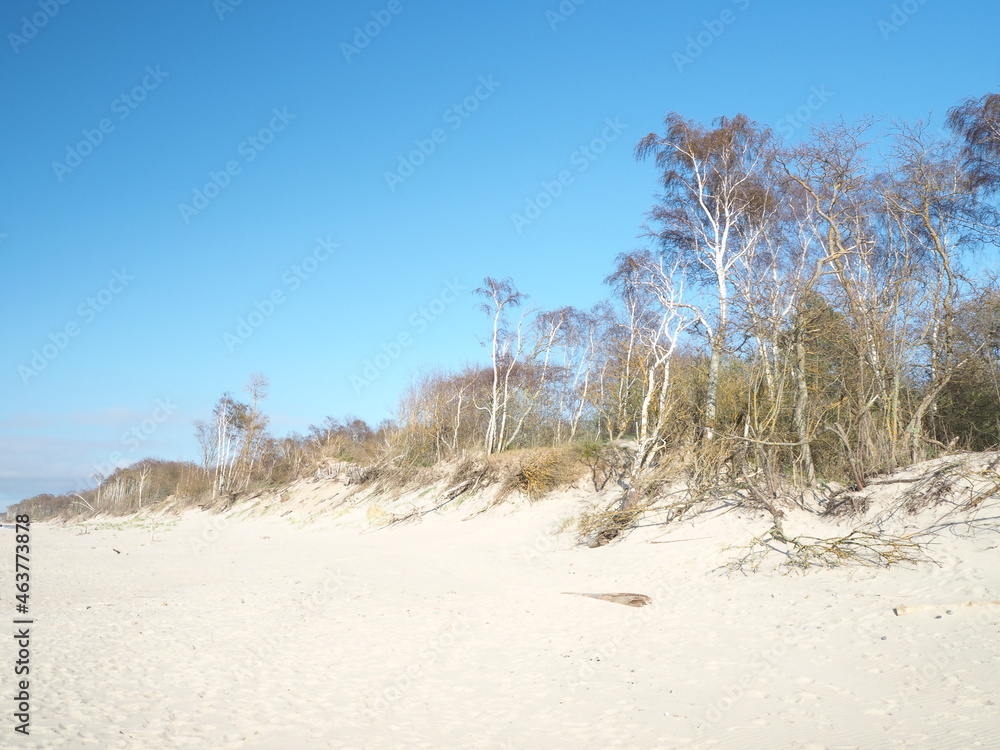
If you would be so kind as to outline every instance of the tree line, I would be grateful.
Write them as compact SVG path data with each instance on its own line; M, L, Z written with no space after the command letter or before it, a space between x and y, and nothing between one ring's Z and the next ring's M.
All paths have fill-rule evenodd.
M475 292L482 303L485 358L457 369L416 372L391 418L376 427L356 418L328 418L304 435L272 436L263 407L269 385L264 375L252 375L241 399L224 393L208 419L195 422L200 461L173 472L158 468L176 493L227 495L308 475L331 459L369 465L424 466L471 452L488 454L574 442L626 444L631 457L624 485L633 489L643 472L667 460L710 454L734 471L763 473L807 487L831 479L863 485L867 477L953 448L986 449L1000 444L1000 296L995 269L1000 222L996 200L1000 185L1000 93L965 100L949 111L943 132L926 123L832 122L815 125L800 142L791 142L742 114L701 124L673 112L636 146L636 158L654 163L661 187L643 228L649 246L619 254L608 267L608 298L591 308L535 309L513 280L487 277ZM78 496L89 505L112 490L133 505L154 501L146 482L160 462L149 459L99 482L97 490Z
M1000 443L1000 299L994 267L999 225L995 198L1000 185L1000 94L966 100L950 111L944 133L925 123L832 122L816 126L801 142L791 143L743 115L720 118L708 126L670 113L662 130L640 140L635 156L655 163L662 187L644 228L651 246L618 255L606 279L612 295L593 309L524 310L525 297L510 280L487 279L478 291L490 323L487 365L472 365L459 372L423 373L403 397L397 416L399 439L408 452L437 460L461 450L497 451L569 440L631 440L634 445L633 478L668 454L711 447L746 466L811 486L828 477L863 483L865 476L919 460L947 447L983 449Z

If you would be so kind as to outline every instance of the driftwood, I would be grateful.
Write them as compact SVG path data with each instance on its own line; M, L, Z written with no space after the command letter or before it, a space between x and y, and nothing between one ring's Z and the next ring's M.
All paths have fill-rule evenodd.
M470 478L463 481L457 485L447 490L443 494L443 498L445 502L451 501L467 490L472 485L474 480ZM436 507L441 507L440 505Z
M564 594L582 596L593 598L634 607L641 607L652 603L652 599L646 595L631 593L600 594L569 592L561 592Z
M1000 606L1000 601L973 601L950 604L934 604L904 605L898 606L893 610L897 616L914 613L918 611L948 609L963 607L992 606Z

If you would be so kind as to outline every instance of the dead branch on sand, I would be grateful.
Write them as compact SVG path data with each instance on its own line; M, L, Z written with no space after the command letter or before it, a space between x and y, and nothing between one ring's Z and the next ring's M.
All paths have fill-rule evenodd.
M388 521L376 530L419 520L425 515L438 511L469 490L479 485L475 479L467 479L442 493L443 500L438 505L425 509L416 508L404 514L387 514Z
M589 593L567 592L561 592L565 595L570 595L581 596L603 600L628 606L637 607L645 606L652 603L652 599L647 595L631 593L597 594Z
M774 554L785 557L780 566L788 570L854 565L866 567L890 567L891 565L932 561L926 551L927 543L921 540L924 534L912 534L904 536L893 536L874 529L859 528L842 537L824 539L810 536L789 537L783 532L780 512L775 518L775 523L765 534L752 538L748 544L726 549L745 550L744 554L726 564L730 572L756 572L765 561Z
M931 604L909 605L901 605L894 608L894 612L898 616L909 614L920 611L960 608L965 608L981 606L1000 606L1000 601L971 601L952 604Z

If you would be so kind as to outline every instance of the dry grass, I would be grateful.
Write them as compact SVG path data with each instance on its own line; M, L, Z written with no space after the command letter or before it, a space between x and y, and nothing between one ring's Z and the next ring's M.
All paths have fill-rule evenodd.
M484 455L474 455L461 460L449 476L447 482L449 486L456 486L464 482L471 480L477 488L485 488L495 484L501 479L500 466L497 461Z
M555 490L567 487L579 479L585 470L580 460L580 455L573 445L550 449L539 449L522 452L512 458L502 473L502 479L496 497L496 502L501 503L517 492L533 503Z
M596 510L585 513L581 516L577 524L577 530L580 542L592 548L603 546L614 540L624 538L646 511L642 508L633 508L626 510Z
M352 465L342 472L346 476L348 484L355 485L360 489L369 489L378 494L403 494L409 491L433 484L442 479L445 474L442 466L419 466L403 464L402 457L386 457L376 463L366 466Z

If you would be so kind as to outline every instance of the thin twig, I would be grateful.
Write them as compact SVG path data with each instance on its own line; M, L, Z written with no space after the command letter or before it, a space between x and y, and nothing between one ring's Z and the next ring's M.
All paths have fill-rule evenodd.
M657 544L672 543L694 541L703 540L707 540L715 537L702 537L700 538L683 539L671 540L664 540L660 541L656 540L651 540L647 543Z

